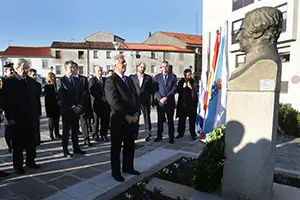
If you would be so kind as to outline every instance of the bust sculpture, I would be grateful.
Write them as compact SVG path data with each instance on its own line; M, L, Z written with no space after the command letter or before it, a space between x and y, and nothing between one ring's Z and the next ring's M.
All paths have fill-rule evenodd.
M254 82L255 77L260 77L266 79L276 79L275 81L280 82L277 77L281 77L281 61L277 49L277 42L281 33L283 18L281 11L272 7L261 7L251 11L246 14L236 38L238 40L240 47L240 51L245 52L246 56L244 65L238 68L233 72L229 82L229 90L234 90L238 89L245 90L259 90L260 82ZM274 66L278 68L277 70L273 70ZM276 84L278 88L280 84ZM248 73L252 74L250 77ZM277 74L273 73L277 72Z
M243 21L237 37L240 44L240 50L246 53L245 64L234 71L228 83L226 118L226 131L224 157L224 165L222 185L222 195L224 199L237 200L267 200L271 199L272 193L275 156L278 116L279 98L279 94L281 79L281 61L277 49L277 41L281 33L283 18L281 12L275 8L269 7L261 7L253 10L247 13Z

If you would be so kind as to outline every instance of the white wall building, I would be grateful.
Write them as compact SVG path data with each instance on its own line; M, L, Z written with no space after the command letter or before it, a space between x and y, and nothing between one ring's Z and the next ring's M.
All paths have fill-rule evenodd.
M259 7L268 6L276 7L283 12L284 21L282 33L279 39L278 50L282 59L282 81L280 97L280 102L289 104L294 108L300 110L300 83L292 81L292 79L296 80L300 75L300 29L299 10L300 6L298 0L217 0L213 1L209 0L203 0L203 53L207 52L209 36L211 32L211 45L210 49L213 50L216 34L216 30L224 24L226 20L228 20L229 26L229 64L232 70L244 63L244 57L243 53L239 51L239 45L235 42L236 31L240 28L241 22L247 12ZM212 60L213 51L210 54ZM202 70L206 70L205 65Z
M121 43L117 52L112 42L81 42L77 43L65 42L53 42L51 46L51 54L53 58L52 64L55 72L59 76L64 75L64 70L63 66L65 61L72 60L79 65L79 74L89 75L94 73L94 66L99 65L103 67L104 73L113 68L113 58L118 54L123 54L127 62L127 68L126 75L136 73L136 67L140 62L144 62L147 66L146 73L154 75L160 72L160 65L163 60L167 60L173 67L173 72L182 78L184 69L194 67L195 52L186 48L176 47L172 45L148 44L143 44Z
M25 47L13 46L9 46L5 51L0 53L0 62L1 70L0 74L3 75L3 66L9 63L15 63L19 60L17 59L23 58L29 61L30 65L30 67L36 69L39 75L46 77L49 71L52 64L52 60L53 60L50 53L50 47Z

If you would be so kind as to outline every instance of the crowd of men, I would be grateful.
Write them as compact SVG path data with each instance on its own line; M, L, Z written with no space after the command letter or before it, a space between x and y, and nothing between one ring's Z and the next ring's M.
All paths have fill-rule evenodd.
M177 107L176 115L179 119L177 139L183 137L185 132L185 120L189 117L190 132L192 139L196 139L195 127L197 100L197 86L190 69L184 70L184 77L177 83L177 76L169 71L169 62L163 61L161 65L161 72L154 77L145 73L146 66L143 62L138 65L137 73L129 76L125 76L126 68L126 61L123 55L119 55L114 58L114 69L107 77L103 77L103 67L95 66L94 70L95 74L88 78L77 73L78 65L72 61L66 61L64 65L65 69L65 75L57 79L53 73L49 73L46 81L45 92L45 103L46 113L49 120L49 135L51 139L61 138L64 157L73 157L68 148L70 132L74 154L85 154L78 144L78 136L82 133L85 145L92 146L90 134L95 141L103 140L109 142L108 133L110 128L111 150L111 163L112 175L116 181L125 181L121 173L140 174L134 167L135 140L138 138L140 115L143 114L144 119L146 136L145 140L150 141L152 134L150 111L152 106L157 108L157 135L154 142L162 141L164 123L167 122L168 126L169 143L174 144L174 112ZM12 66L6 66L1 93L1 108L6 119L5 132L5 139L13 158L13 166L16 173L25 174L23 163L23 150L26 150L26 167L38 169L39 165L35 163L36 153L36 147L41 144L40 133L41 101L41 84L36 81L37 71L30 68L27 60L21 59ZM61 135L58 128L60 114L62 118L63 131ZM123 161L121 170L120 155L123 143ZM179 93L177 105L175 99L175 93ZM6 172L1 172L0 176L7 176Z

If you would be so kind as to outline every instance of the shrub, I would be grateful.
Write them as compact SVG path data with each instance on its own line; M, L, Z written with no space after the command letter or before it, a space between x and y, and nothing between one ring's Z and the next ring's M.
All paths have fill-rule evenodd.
M280 104L279 106L278 121L278 132L285 134L291 135L300 136L300 113L296 110L289 106L284 104Z
M207 139L207 142L201 154L198 159L196 167L196 174L194 178L195 184L195 189L205 192L214 192L221 184L223 173L224 155L225 137L224 139L226 126L222 126L222 127L215 129Z

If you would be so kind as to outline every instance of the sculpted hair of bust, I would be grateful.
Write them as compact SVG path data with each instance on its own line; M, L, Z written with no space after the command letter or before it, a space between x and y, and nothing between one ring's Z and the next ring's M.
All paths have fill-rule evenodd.
M236 38L239 42L240 46L240 50L246 53L246 54L250 52L259 50L267 45L271 45L276 43L281 33L282 28L283 18L282 12L275 8L271 7L261 7L248 12L243 20L241 27L238 33Z

